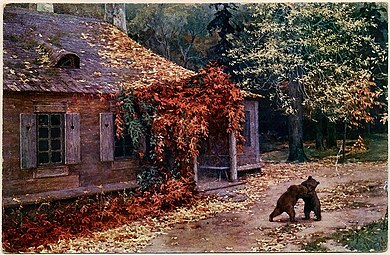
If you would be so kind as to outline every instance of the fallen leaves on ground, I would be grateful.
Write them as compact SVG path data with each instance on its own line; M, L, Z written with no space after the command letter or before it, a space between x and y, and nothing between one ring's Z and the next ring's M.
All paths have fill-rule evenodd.
M369 207L373 205L366 203L360 202L358 201L365 198L369 198L370 196L377 195L379 191L385 192L382 188L383 184L383 180L379 180L375 181L363 181L355 182L343 183L331 188L320 189L316 192L323 192L329 194L325 196L321 199L321 210L326 211L341 209L346 208L346 207L351 208Z
M307 226L300 224L289 224L271 229L267 234L269 239L256 240L257 242L257 246L251 248L251 251L256 252L280 252L284 250L287 242L294 245L299 245L303 244L304 236L298 236L297 233L306 230Z
M216 197L210 196L200 200L190 207L181 207L157 217L151 217L105 231L93 233L89 236L59 241L46 247L31 248L28 252L73 253L71 252L84 253L107 252L122 253L139 252L150 243L152 239L159 235L167 234L174 224L196 222L213 216L219 213L226 212L238 213L244 211L249 211L254 202L262 200L265 196L265 191L271 186L294 179L306 179L308 175L327 177L321 174L321 169L328 168L335 168L335 164L311 162L313 163L296 164L280 163L265 164L262 169L262 173L247 177L247 183L244 189L233 191L234 193L247 195L248 199L240 202L222 201ZM298 245L303 243L303 237L298 237L297 233L308 227L301 224L289 224L269 230L269 239L258 240L256 246L250 250L257 252L282 251L287 243ZM319 192L325 192L330 194L321 199L324 210L334 210L344 206L348 199L352 199L363 191L369 191L373 184L376 190L382 181L376 182L360 182L341 185L328 189L319 189ZM338 167L331 175L341 177L352 173L358 164L346 164ZM369 166L377 166L386 170L386 162L380 163L368 163Z

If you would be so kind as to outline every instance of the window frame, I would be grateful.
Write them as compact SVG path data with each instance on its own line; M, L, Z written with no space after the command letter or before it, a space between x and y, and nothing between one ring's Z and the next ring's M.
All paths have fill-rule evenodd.
M82 163L81 156L81 140L80 133L81 129L80 122L80 113L74 112L67 112L66 106L66 102L46 102L42 103L38 102L34 102L33 113L20 113L19 116L20 125L19 129L20 165L20 170L35 169L34 173L42 169L52 169L54 173L49 173L51 177L53 174L57 175L56 169L62 166L78 164ZM61 163L51 164L38 164L38 124L37 126L38 119L37 115L40 114L54 113L52 114L58 113L63 116L62 130L62 155L63 159ZM41 177L49 176L46 171Z
M40 112L36 114L36 122L37 130L36 128L37 151L36 156L37 154L37 167L52 166L57 165L61 165L65 164L65 118L64 113L60 112ZM60 135L58 139L52 139L52 128L60 128ZM59 125L51 125L53 115L60 115L60 121ZM41 162L40 155L41 152L48 152L48 162ZM41 125L39 120L40 116L44 116L44 115L48 116L48 120L47 125ZM40 137L40 128L48 128L47 138L43 137L44 138ZM60 161L54 162L52 161L53 152L60 152ZM47 141L48 145L48 150L40 150L40 141ZM58 140L60 141L60 149L52 149L53 145L52 146L53 141L57 141Z
M131 136L130 133L126 127L124 130L123 137L119 138L117 137L116 132L116 126L114 123L114 139L113 152L114 160L129 159L133 157L134 155L134 147L131 140ZM117 149L120 148L122 153L121 157L117 155ZM130 149L129 155L126 155L126 148ZM126 138L128 142L128 144L124 144L126 143ZM120 143L120 145L117 145L117 143Z

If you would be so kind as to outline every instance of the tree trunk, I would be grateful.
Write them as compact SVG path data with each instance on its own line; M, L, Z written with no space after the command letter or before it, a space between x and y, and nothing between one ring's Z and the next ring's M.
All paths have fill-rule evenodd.
M366 134L367 136L371 135L371 123L366 123L365 128L366 126Z
M28 9L33 10L35 10L36 12L37 8L37 4L35 3L36 4L32 3L29 3L28 5Z
M294 72L290 81L288 85L288 91L289 97L292 101L291 105L294 113L288 116L289 136L289 152L288 161L293 162L297 161L300 162L304 162L307 158L304 152L303 147L303 109L302 104L303 98L302 91L300 85L296 79L300 75L301 69L297 68Z
M327 148L332 148L337 147L336 127L336 124L328 121L327 124L327 139L326 144Z
M121 4L117 3L113 4L111 3L109 4L105 4L105 15L104 20L109 23L114 25L127 34L126 16L125 11L125 3Z
M38 3L34 4L29 4L29 9L43 12L49 12L53 13L54 11L54 9L53 4L49 3Z
M345 151L346 144L347 128L347 124L348 123L344 122L344 130L343 135L342 150L342 161L344 164L345 160L345 153L346 149Z
M317 122L315 122L316 141L316 149L321 151L324 150L324 144L323 127L323 118L321 113L319 112L316 113L316 118Z

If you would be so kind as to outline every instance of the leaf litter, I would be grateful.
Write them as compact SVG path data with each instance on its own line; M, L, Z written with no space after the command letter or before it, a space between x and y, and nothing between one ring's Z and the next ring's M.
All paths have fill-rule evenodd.
M245 212L254 214L250 209L256 201L262 201L265 196L265 191L271 186L294 179L306 179L308 174L316 176L315 174L320 175L321 168L335 168L332 163L324 163L312 162L301 164L275 163L268 163L263 166L260 174L251 175L246 178L247 183L243 189L233 190L234 193L246 195L248 199L238 202L222 200L216 196L210 195L198 200L192 205L188 207L179 207L173 211L164 213L156 217L150 217L115 228L100 232L95 232L87 236L61 240L43 247L31 247L28 252L55 253L126 253L141 252L153 239L160 235L165 235L177 224L196 222L212 217L220 213L240 213ZM317 192L327 194L321 197L321 203L323 211L338 210L351 206L351 201L360 196L366 196L368 192L379 189L384 180L377 181L362 181L336 185L335 187L318 189ZM257 245L251 248L251 252L274 252L283 251L288 243L295 245L303 245L306 237L296 234L310 227L303 224L287 224L279 227L268 229L259 228L268 238L257 239ZM352 173L359 163L353 163L344 165L331 173L322 177L336 176L341 177ZM377 166L386 168L386 162L380 163L365 163L365 165ZM225 250L229 251L231 247L226 245Z

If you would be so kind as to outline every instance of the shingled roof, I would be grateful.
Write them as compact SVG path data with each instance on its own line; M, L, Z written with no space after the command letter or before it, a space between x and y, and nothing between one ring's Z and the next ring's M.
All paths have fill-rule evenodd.
M89 93L99 93L103 94L117 92L120 86L137 87L147 86L158 79L173 80L189 77L195 73L161 57L137 43L117 28L98 19L47 13L41 13L25 9L11 8L6 7L4 11L3 47L4 69L3 89L7 91L35 91ZM75 68L67 68L61 67L61 61L67 61L66 57L75 62ZM76 67L79 60L79 68Z

